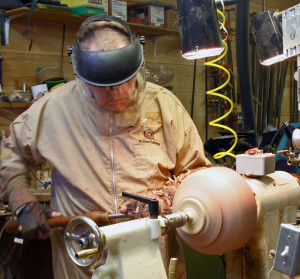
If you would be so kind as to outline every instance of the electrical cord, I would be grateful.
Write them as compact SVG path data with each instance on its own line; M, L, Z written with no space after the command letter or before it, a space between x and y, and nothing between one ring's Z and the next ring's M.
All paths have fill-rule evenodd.
M270 275L274 268L274 264L269 271L267 275L267 278L269 279L270 277Z
M25 260L24 249L24 245L22 245L21 250L21 260L22 258L21 265L23 277L23 279L26 279L26 274L25 269L26 271L25 266Z
M221 263L218 275L218 279L221 279L222 275L222 272L225 267L224 253L223 255L222 253L221 258Z
M3 275L3 279L16 279L16 272L15 268L10 259L3 251L0 251L0 265L3 269L4 274Z
M4 225L3 225L0 232L0 240L1 240L5 227Z
M12 102L9 102L10 106L10 119L12 123L13 121L13 113L12 106Z
M8 256L7 253L4 251L0 250L0 265L2 268L4 273L3 275L3 279L16 279L16 272L14 264L11 261L10 255L12 254L15 249L15 244L10 250ZM0 232L0 239L1 241L4 232L5 226L3 225Z
M206 94L216 96L224 99L229 102L230 106L229 110L222 116L214 120L209 122L209 125L220 128L225 129L229 131L234 135L235 139L233 145L226 151L219 152L213 155L214 160L215 159L220 159L224 157L229 155L230 156L236 158L235 154L231 153L237 144L238 140L238 137L235 131L229 127L218 123L219 122L225 118L230 115L230 114L233 110L233 102L228 97L223 94L216 92L218 91L225 87L229 82L231 77L230 76L230 72L224 67L216 63L217 62L221 60L227 53L228 47L226 43L227 37L222 41L225 47L225 50L222 55L215 59L211 61L205 62L204 65L209 66L216 67L224 71L227 75L227 79L223 84L216 88L212 90L207 91ZM220 29L225 29L223 30L227 33L225 26L225 17L223 13L219 10L217 10L218 14L223 18L223 21L224 22L220 23Z

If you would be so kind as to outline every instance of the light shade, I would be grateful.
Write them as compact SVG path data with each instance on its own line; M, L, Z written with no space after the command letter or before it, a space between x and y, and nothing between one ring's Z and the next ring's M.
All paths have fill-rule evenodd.
M268 11L256 15L251 18L251 21L254 35L260 56L260 60L261 64L266 65L270 65L280 61L284 60L285 58L283 54L283 47L282 30L280 24L275 16L276 10Z
M224 47L222 42L216 7L214 0L177 0L177 5L181 38L182 48L182 56L187 59L196 59L218 55L223 51Z

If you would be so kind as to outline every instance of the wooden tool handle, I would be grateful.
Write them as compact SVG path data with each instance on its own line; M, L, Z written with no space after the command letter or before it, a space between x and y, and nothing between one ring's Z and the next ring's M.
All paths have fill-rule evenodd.
M109 219L108 215L109 213L107 212L96 211L92 212L89 212L85 214L79 215L88 217L94 221L97 225L111 223L109 222L113 222L113 219ZM54 227L65 226L74 218L79 216L60 216L58 217L48 218L47 221L51 227ZM18 233L19 231L18 229L19 225L17 221L9 221L5 224L5 228L6 232L11 233Z

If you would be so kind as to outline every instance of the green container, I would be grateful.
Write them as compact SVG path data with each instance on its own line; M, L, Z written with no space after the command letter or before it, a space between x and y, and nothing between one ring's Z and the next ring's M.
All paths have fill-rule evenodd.
M198 252L194 250L182 241L181 243L184 253L186 268L187 279L226 279L226 274L225 265L220 255L205 255Z
M77 7L72 7L71 10L71 14L84 15L88 15L103 14L105 13L103 8L99 8L91 6L79 6Z

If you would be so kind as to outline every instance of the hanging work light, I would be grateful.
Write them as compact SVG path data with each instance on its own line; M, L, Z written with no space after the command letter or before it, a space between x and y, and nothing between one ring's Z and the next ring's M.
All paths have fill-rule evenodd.
M267 11L256 15L251 18L252 27L255 39L258 49L260 57L260 63L263 65L270 65L285 59L283 52L283 48L282 29L279 22L277 18L278 18L279 14L276 10Z
M222 42L216 7L214 0L177 0L177 4L179 21L182 47L182 56L187 59L196 59L218 55L223 51L224 47Z

